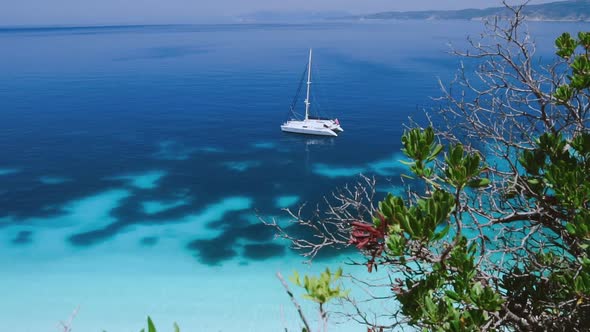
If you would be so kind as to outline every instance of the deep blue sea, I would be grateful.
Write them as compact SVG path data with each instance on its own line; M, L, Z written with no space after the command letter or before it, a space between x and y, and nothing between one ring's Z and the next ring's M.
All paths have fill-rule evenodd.
M341 265L342 257L330 252L309 266L258 221L258 216L285 219L281 208L316 204L337 187L354 182L359 173L377 176L380 191L398 190L401 183L400 138L409 117L423 121L423 110L438 107L432 98L440 95L438 81L450 82L461 60L448 54L450 44L464 50L466 37L482 32L481 22L394 21L287 25L200 25L58 28L0 28L0 323L5 331L52 331L79 306L73 331L138 331L149 313L166 331L176 320L185 331L277 331L298 326L297 315L274 275L279 270L288 275L295 269L305 272ZM312 111L338 118L346 131L336 138L307 137L279 131L306 66L308 48L314 48ZM538 44L538 55L547 61L553 57L553 40L563 31L590 30L587 23L533 23L529 27Z

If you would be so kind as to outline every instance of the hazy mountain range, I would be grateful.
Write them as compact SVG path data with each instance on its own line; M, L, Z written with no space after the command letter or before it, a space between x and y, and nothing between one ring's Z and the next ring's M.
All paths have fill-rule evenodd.
M489 17L511 15L506 7L493 7L482 9L441 10L407 11L403 12L391 11L360 15L355 15L341 11L262 11L241 15L235 19L240 22L251 23L284 22L301 22L335 20L386 20L390 19L405 20L477 20ZM524 13L530 21L590 21L590 0L569 0L535 5L526 5Z
M492 7L494 8L478 9L450 10L416 11L402 12L382 12L373 14L350 17L356 19L392 19L405 20L409 19L426 20L474 20L497 16L506 16L510 14L507 8L503 7ZM590 21L590 0L570 0L534 5L527 5L522 12L527 16L528 20L547 21Z

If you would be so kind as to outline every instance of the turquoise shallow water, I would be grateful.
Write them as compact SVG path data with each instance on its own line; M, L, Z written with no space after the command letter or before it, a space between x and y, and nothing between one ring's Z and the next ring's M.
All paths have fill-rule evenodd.
M137 331L148 313L161 325L169 328L174 320L188 331L275 331L298 325L296 314L273 274L277 271L318 271L328 266L336 266L343 258L330 253L309 267L259 222L256 215L284 217L279 208L318 202L333 189L352 181L360 173L377 175L380 192L400 190L400 136L408 116L421 120L423 107L435 106L429 98L438 95L437 79L450 80L459 61L446 53L448 41L463 48L465 35L482 30L479 22L407 22L294 25L216 25L50 29L0 29L0 152L0 306L0 322L9 331L49 331L80 305L74 325L76 331ZM314 110L338 117L346 130L340 137L324 139L285 134L279 131L306 62L307 48L314 47ZM552 57L552 39L562 31L588 29L587 24L532 24L543 57ZM337 330L354 329L349 324Z

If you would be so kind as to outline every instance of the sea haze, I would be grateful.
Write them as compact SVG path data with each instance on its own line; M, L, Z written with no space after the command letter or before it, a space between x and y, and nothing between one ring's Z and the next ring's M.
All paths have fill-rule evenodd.
M297 315L273 274L277 271L318 271L343 260L335 252L326 253L310 267L257 220L261 216L287 222L281 208L309 203L310 208L336 188L355 181L359 173L377 176L380 192L401 190L400 138L409 117L422 122L423 110L437 106L430 98L440 95L437 79L450 82L460 61L448 54L448 42L465 49L465 36L481 32L482 23L458 21L394 21L389 22L288 25L269 24L0 29L0 267L0 320L5 331L49 331L80 305L74 324L74 331L138 331L148 313L166 330L176 320L184 331L275 331L298 326ZM313 111L338 118L346 131L336 138L303 137L279 131L306 66L308 48L314 47ZM559 23L530 25L544 60L553 58L553 39L563 31L589 30L589 24ZM304 111L301 99L296 110ZM343 331L354 326L337 327Z

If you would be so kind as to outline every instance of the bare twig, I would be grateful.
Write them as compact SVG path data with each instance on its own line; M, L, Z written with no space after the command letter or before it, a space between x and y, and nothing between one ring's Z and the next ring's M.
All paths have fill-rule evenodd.
M67 322L60 321L58 327L62 332L71 332L72 330L72 324L79 311L80 307L79 305L78 307L76 307L70 316Z
M305 327L308 332L311 332L310 326L301 308L301 307L297 301L294 296L280 272L277 272L277 278L278 278L285 289L297 311L301 320ZM65 331L68 332L70 331Z

